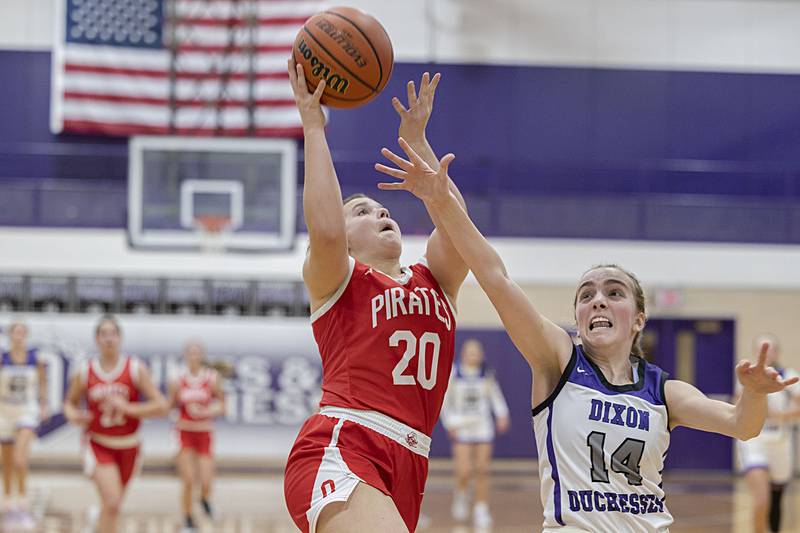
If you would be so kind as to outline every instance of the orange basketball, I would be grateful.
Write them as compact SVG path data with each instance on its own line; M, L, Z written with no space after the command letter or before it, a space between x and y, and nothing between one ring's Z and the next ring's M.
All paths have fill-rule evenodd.
M295 61L303 65L309 91L313 91L321 78L326 80L326 87L321 100L324 105L341 108L351 108L361 106L374 98L382 91L389 79L393 68L393 51L391 42L384 28L375 18L359 9L350 7L335 7L310 17L299 31L295 40L292 53Z

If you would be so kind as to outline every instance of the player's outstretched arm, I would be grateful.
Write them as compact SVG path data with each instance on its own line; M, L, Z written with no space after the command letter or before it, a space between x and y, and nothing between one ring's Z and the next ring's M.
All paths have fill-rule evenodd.
M762 429L767 413L767 394L782 390L798 381L797 377L786 380L781 379L777 371L765 364L769 343L764 343L761 348L757 362L743 361L736 366L736 374L742 388L736 404L710 399L693 385L677 380L668 380L665 386L665 393L670 415L670 427L683 426L725 435L742 440L747 440L758 435Z
M448 167L455 157L452 153L441 158L439 171L435 171L418 156L402 137L399 142L409 159L403 159L384 147L382 154L399 168L393 168L377 163L375 169L401 181L393 183L380 183L379 188L386 190L406 190L421 199L435 216L450 237L451 241L494 305L514 343L536 372L541 372L549 378L558 377L566 364L572 351L572 342L567 333L538 312L518 285L509 277L504 264L498 254L472 222L449 188Z
M396 96L392 100L392 104L400 118L399 137L404 138L415 152L434 170L438 170L439 162L427 138L426 127L432 113L435 93L441 77L438 72L431 78L427 71L422 75L418 93L413 80L407 83L407 106L406 108ZM458 292L468 272L466 265L451 242L446 233L437 222L434 213L428 212L436 226L428 241L426 255L429 268L452 302L455 303ZM448 179L450 189L462 206L466 209L464 200L454 182Z
M304 164L305 170L303 196L304 216L309 235L309 251L303 267L303 276L311 298L312 308L316 307L327 299L341 284L348 272L348 260L346 234L341 192L324 131L325 118L319 102L325 87L325 81L321 79L313 93L309 93L302 66L289 59L288 72L295 100L302 119L304 135Z

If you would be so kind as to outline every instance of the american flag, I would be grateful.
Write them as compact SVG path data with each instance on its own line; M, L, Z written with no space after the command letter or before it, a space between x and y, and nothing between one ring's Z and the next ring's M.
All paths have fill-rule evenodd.
M52 63L51 129L55 132L76 132L114 135L155 134L259 136L295 136L301 133L300 118L292 98L286 67L295 35L306 19L323 8L323 2L299 0L58 0L60 22Z

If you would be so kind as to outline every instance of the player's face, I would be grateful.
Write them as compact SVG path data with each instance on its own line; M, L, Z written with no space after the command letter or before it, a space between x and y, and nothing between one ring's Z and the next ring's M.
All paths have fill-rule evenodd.
M197 368L201 366L203 361L204 355L203 349L197 344L189 344L184 351L184 359L186 363L189 368L193 369Z
M470 367L478 367L483 363L484 357L483 350L481 344L475 341L466 341L461 352L461 359L463 364Z
M351 254L356 255L366 252L371 254L400 256L401 248L401 233L398 224L391 219L389 211L380 204L371 198L361 197L352 200L344 205L348 246Z
M10 340L12 347L24 347L26 338L28 333L27 328L24 324L13 324L9 333Z
M118 352L121 341L121 335L115 324L109 321L105 321L99 327L96 336L96 342L101 352L109 354Z
M633 285L629 277L623 272L614 268L600 268L591 270L584 275L579 284L575 313L579 333L583 344L596 350L623 348L629 352L635 335L644 328L645 314L637 309Z

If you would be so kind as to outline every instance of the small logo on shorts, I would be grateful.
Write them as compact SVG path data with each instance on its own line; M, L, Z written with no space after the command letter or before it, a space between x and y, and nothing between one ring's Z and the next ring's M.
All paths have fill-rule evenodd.
M406 436L406 442L409 447L413 448L417 447L418 443L418 441L415 433L411 432L409 432Z
M321 491L324 499L329 494L335 492L335 484L332 479L328 479L321 484ZM327 487L327 492L326 490Z

